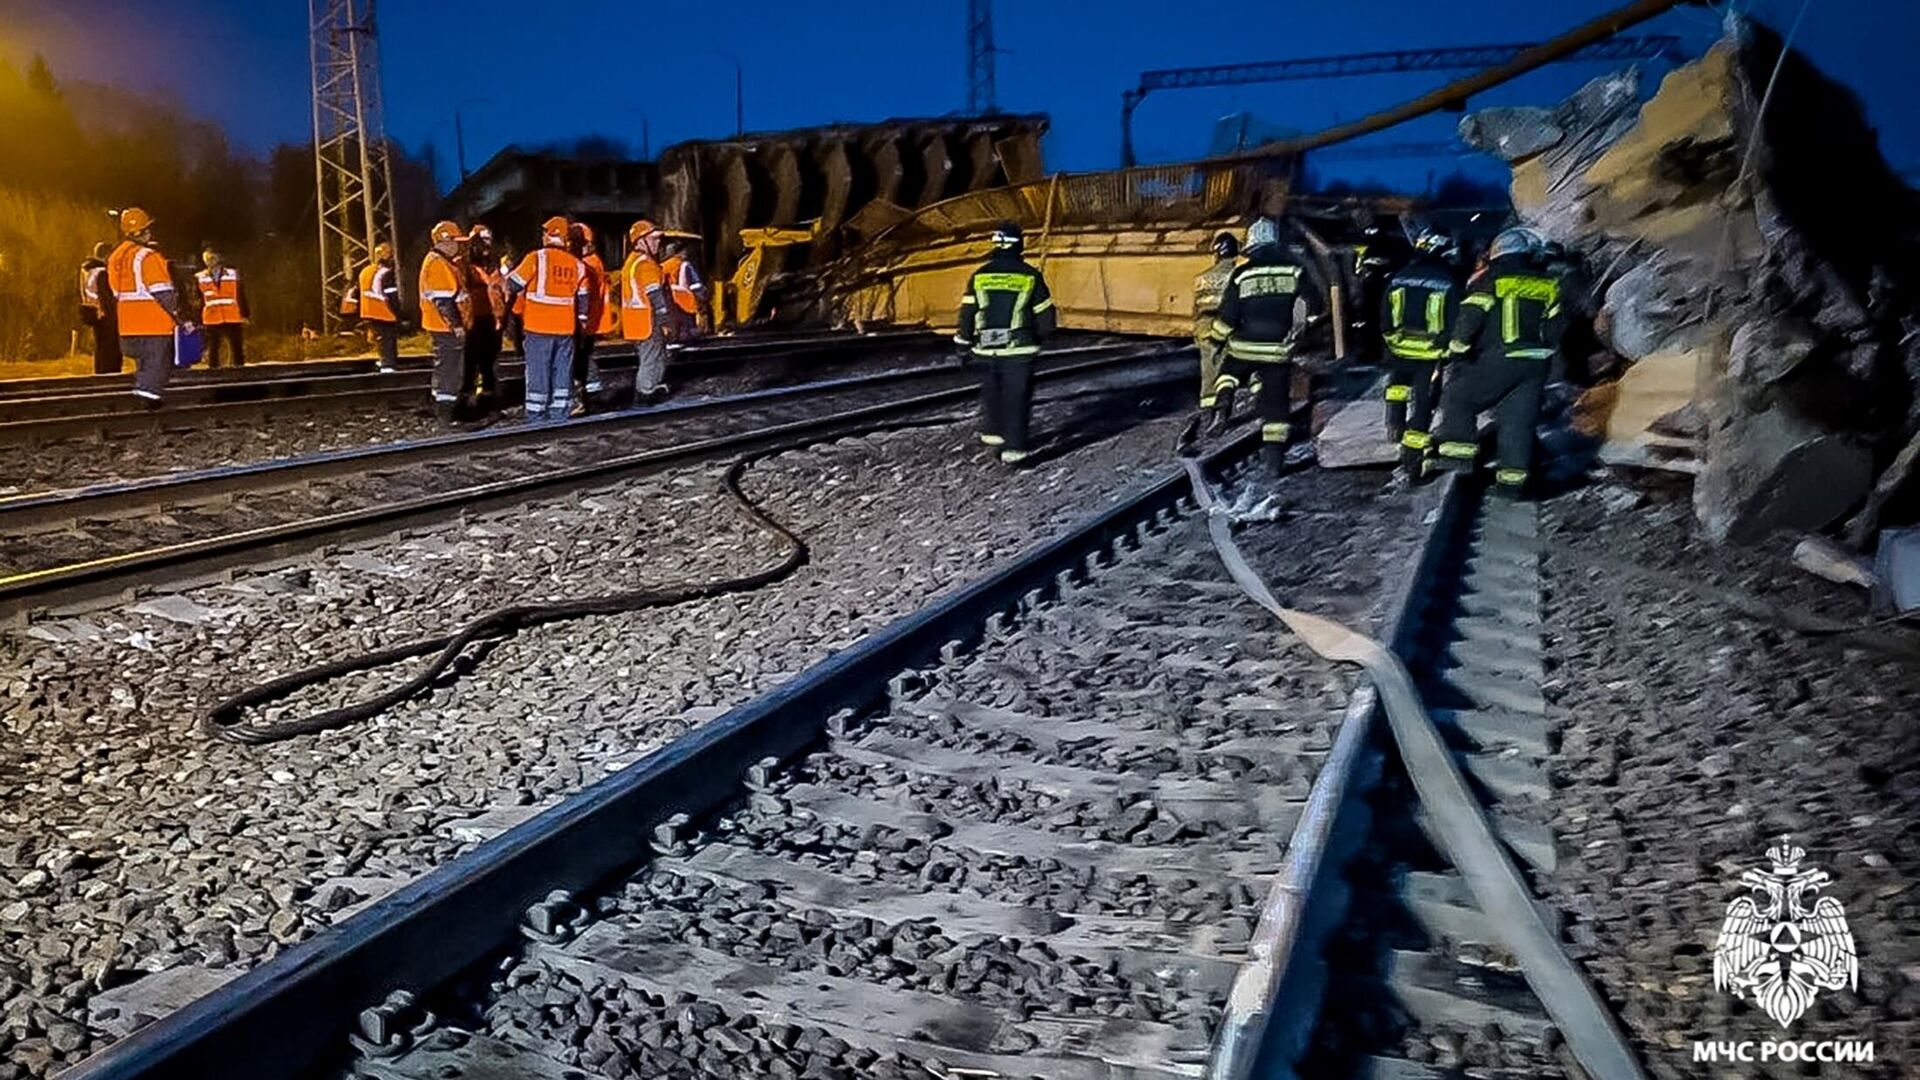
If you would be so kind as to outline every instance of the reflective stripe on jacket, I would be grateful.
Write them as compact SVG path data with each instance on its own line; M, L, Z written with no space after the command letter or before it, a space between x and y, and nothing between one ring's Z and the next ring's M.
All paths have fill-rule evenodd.
M438 251L429 251L423 260L419 276L420 320L421 328L431 333L450 333L457 329L463 329L471 324L471 303L460 266ZM458 314L459 326L450 325L441 308L442 301L451 301Z
M620 327L623 340L638 341L653 337L655 330L655 307L666 303L663 295L664 279L661 265L646 255L637 251L628 258L621 275L621 310Z
M108 281L118 309L118 329L122 336L171 336L175 329L175 319L156 297L163 294L172 295L174 288L166 259L153 248L128 240L115 249L108 262Z
M1028 356L1041 352L1041 340L1052 333L1057 323L1057 312L1043 275L1011 252L997 253L970 276L965 292L961 298L956 342L969 346L975 355L986 357Z
M588 295L587 265L571 253L557 247L543 247L528 253L508 278L524 290L523 326L527 332L558 336L575 334L578 326L576 299Z
M211 271L203 270L195 275L202 301L201 322L207 326L238 325L245 321L240 301L240 286L237 271L223 267L217 279Z
M397 288L391 268L374 264L363 268L359 274L358 303L359 316L364 320L376 322L393 323L398 321L398 314L392 299L397 295Z

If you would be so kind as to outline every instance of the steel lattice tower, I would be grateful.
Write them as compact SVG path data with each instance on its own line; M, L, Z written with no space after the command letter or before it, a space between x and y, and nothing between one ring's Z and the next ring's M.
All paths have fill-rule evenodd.
M339 328L341 299L354 285L357 271L369 262L374 244L395 239L390 156L384 132L374 8L377 0L308 0L320 266L325 323L330 330Z
M967 44L968 48L968 89L967 110L969 114L978 115L997 111L995 76L995 53L990 0L968 0Z

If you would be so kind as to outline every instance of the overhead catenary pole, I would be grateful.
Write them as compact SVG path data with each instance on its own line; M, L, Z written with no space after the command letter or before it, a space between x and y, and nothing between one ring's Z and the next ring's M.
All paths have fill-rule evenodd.
M393 207L391 157L384 132L374 0L309 0L314 152L323 321L330 330L342 327L341 301L354 289L356 272L370 261L376 244L397 242Z

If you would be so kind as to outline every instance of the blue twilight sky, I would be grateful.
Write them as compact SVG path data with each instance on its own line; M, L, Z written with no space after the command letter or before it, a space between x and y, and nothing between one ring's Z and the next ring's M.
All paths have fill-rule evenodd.
M730 135L734 111L731 53L744 69L745 120L749 130L948 113L964 105L964 0L738 0L710 7L589 0L379 0L389 133L409 147L434 146L444 184L456 179L454 113L463 101L468 163L476 165L505 144L537 145L602 134L641 149L643 118L654 150L681 139ZM1118 163L1118 98L1143 69L1402 48L1538 40L1618 5L1622 0L1317 0L1218 0L1189 7L1157 0L996 3L999 103L1004 110L1050 112L1049 165L1090 170ZM44 52L59 77L89 79L172 96L190 111L223 125L238 145L254 149L308 137L307 4L299 0L0 0L0 56ZM1920 4L1910 0L1811 0L1799 43L1824 67L1860 92L1896 167L1920 169ZM1309 130L1403 99L1451 77L1429 74L1172 92L1149 97L1135 119L1136 144L1143 162L1200 156L1215 118L1243 109L1268 122ZM1581 63L1549 69L1490 94L1478 103L1550 103L1602 69ZM1415 184L1459 162L1368 160L1324 164L1326 170ZM1714 10L1687 7L1637 30L1677 34L1695 51L1718 33ZM1452 119L1436 117L1375 138L1377 142L1429 142L1449 138ZM1778 26L1790 22L1803 0L1738 0Z

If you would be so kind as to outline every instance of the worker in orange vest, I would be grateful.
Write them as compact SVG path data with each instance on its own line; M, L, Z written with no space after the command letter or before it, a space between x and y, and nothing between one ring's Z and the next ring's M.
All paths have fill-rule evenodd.
M431 248L423 258L418 281L422 329L431 336L433 356L431 387L436 417L443 429L451 427L462 387L470 304L465 271L461 263L461 249L467 238L453 221L439 221L430 232Z
M201 322L207 337L207 364L210 369L222 366L223 354L230 353L233 367L244 366L244 327L250 315L247 298L237 271L225 266L219 251L207 247L202 254L204 269L196 275L201 301Z
M358 279L358 314L363 324L371 328L377 338L380 372L397 373L400 300L393 245L383 241L375 244L372 263L360 271Z
M643 219L632 224L628 236L631 252L621 272L621 306L620 325L623 338L634 345L637 362L633 399L637 405L663 397L667 389L663 381L667 355L667 325L676 310L672 307L666 280L659 261L662 237L658 228L650 221Z
M583 222L574 222L570 227L569 248L585 265L587 270L588 304L587 321L576 338L572 372L575 395L572 407L575 416L587 411L589 395L599 392L605 385L593 356L606 310L606 268L596 246L593 230Z
M497 263L490 228L476 222L469 230L467 256L465 260L471 315L466 341L463 389L475 414L493 409L497 394L497 361L501 350L507 310L503 269Z
M94 369L95 374L118 374L122 366L117 320L117 310L107 273L107 262L113 251L113 244L102 242L95 245L91 257L83 262L81 270L81 321L92 330Z
M706 283L696 268L685 241L676 241L661 265L674 305L683 316L677 339L685 340L694 336L708 325L703 315L707 297Z
M193 328L177 296L167 259L152 244L152 216L139 207L129 207L118 215L123 241L111 254L107 262L108 281L115 300L121 350L135 359L136 375L133 393L153 409L159 406L175 360L176 332Z
M525 359L525 412L528 422L556 422L565 420L570 413L572 360L576 336L586 328L589 311L588 269L584 261L568 250L570 225L567 219L556 215L543 223L541 246L524 257L506 279L510 304L524 299L523 348Z

